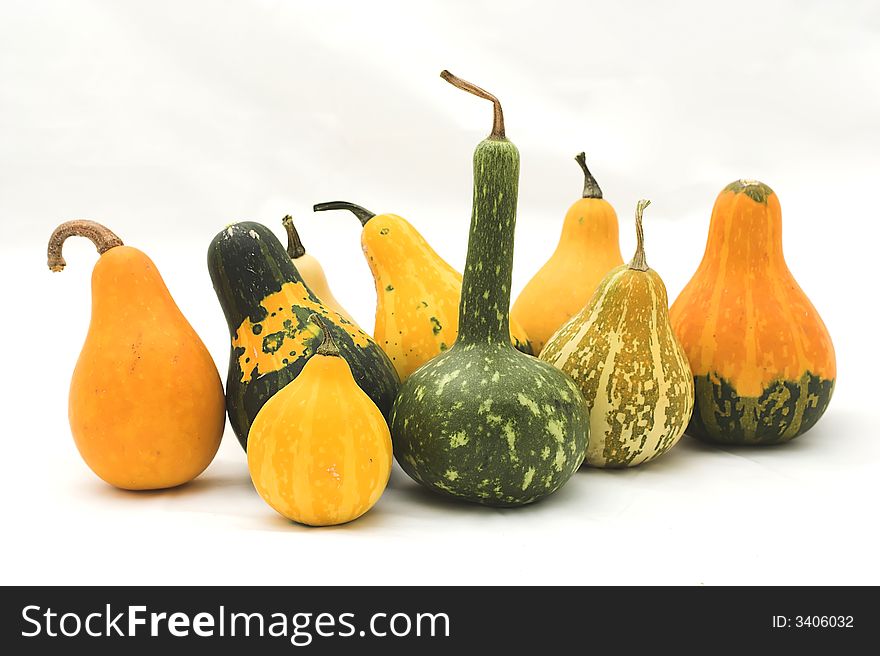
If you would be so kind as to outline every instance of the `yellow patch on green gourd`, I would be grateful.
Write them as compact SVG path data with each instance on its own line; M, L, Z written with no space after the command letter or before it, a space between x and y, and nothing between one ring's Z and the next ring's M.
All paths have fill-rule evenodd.
M311 298L302 282L285 282L279 291L264 298L260 305L266 312L266 316L262 321L252 322L249 316L240 325L232 342L233 349L242 349L239 359L239 367L242 372L242 382L250 381L255 370L261 375L282 369L294 360L303 356L317 336L317 329L310 324L303 322L296 316L294 308L300 308L327 318L345 331L351 338L355 345L364 348L369 347L369 336L356 326L345 320L336 312L325 307Z

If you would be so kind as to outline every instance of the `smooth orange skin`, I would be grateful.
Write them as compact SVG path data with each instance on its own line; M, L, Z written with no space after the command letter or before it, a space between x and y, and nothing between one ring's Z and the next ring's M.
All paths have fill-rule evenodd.
M248 434L248 465L255 488L263 499L282 516L299 523L314 526L336 525L352 521L367 512L378 501L389 480L392 461L391 436L383 416L371 399L357 385L345 360L341 357L316 354L311 357L295 379L270 398L257 415Z
M374 278L377 296L374 336L375 340L391 359L402 382L428 361L453 345L457 337L462 275L437 254L417 230L403 218L392 214L383 214L372 217L363 228L361 237L362 247ZM523 344L529 341L527 333L516 321L510 320L511 337Z
M221 380L209 352L176 305L153 262L143 252L128 246L119 246L106 251L97 262L92 273L92 314L88 334L74 371L69 394L69 420L76 446L87 465L102 479L115 487L132 490L144 490L174 487L194 479L210 464L219 446L225 423L225 407Z
M672 326L688 357L694 376L714 374L727 379L741 396L758 397L769 384L777 380L797 381L807 371L823 379L832 380L836 378L836 360L830 336L820 316L790 272L783 256L781 210L776 194L770 192L766 204L757 202L746 194L725 190L717 198L712 214L706 248L701 265L669 310Z
M554 333L585 306L606 274L614 268L623 264L620 248L617 216L611 205L603 199L583 198L573 204L566 213L560 240L553 254L526 285L513 304L511 315L524 329L531 341L537 356Z

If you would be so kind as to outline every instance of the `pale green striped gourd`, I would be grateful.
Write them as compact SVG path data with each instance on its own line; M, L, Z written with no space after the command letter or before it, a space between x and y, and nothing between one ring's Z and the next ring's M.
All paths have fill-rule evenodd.
M638 246L632 261L609 272L585 307L552 336L540 355L540 359L553 364L572 377L581 389L590 412L590 441L584 461L589 465L608 468L635 466L660 456L677 443L686 428L693 409L694 391L692 375L683 350L672 330L669 321L667 292L660 276L646 265L641 214L650 201L639 201L636 214Z

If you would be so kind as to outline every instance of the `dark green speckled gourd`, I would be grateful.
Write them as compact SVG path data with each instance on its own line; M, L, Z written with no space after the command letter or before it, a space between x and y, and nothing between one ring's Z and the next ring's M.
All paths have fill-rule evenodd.
M431 490L467 501L496 506L517 506L531 503L559 489L572 476L583 460L588 439L589 421L584 400L576 385L562 371L514 349L509 340L509 305L520 157L515 146L505 138L501 107L496 97L444 71L441 76L453 85L495 103L493 133L477 146L474 156L474 194L469 243L461 297L458 339L452 347L413 373L402 386L391 412L391 433L396 458L406 473Z
M326 325L359 386L387 417L398 388L399 380L393 365L379 346L357 326L336 311L323 305L304 282L287 252L270 229L258 223L242 222L228 226L214 237L208 251L208 268L219 301L226 317L231 337L231 350L226 390L227 411L232 428L245 450L250 426L265 402L297 376L320 344L319 333L308 318L317 313Z

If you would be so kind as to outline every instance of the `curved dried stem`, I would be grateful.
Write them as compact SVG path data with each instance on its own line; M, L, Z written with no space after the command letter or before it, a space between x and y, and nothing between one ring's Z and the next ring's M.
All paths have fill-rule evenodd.
M489 100L493 103L494 109L492 131L489 138L501 139L505 139L505 130L503 113L500 101L494 95L475 85L456 76L447 70L443 70L440 75L446 81L458 88L484 99Z
M90 239L94 244L99 254L103 254L112 248L123 245L122 240L108 228L96 222L88 220L72 220L61 224L55 229L50 237L47 252L48 259L47 263L50 270L54 272L62 271L66 265L62 252L64 241L71 236L81 236Z

